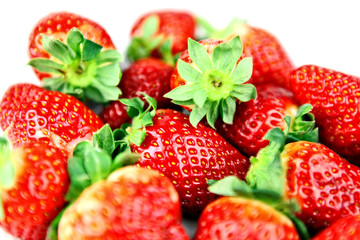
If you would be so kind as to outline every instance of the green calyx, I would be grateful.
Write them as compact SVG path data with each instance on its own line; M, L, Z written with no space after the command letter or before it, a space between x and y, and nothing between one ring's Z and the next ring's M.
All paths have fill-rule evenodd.
M41 72L50 73L53 77L43 79L43 83L44 87L51 90L63 92L74 96L83 101L87 99L99 103L105 103L113 100L117 100L121 92L118 86L121 76L121 72L119 63L123 60L121 54L115 50L103 50L101 46L96 43L84 38L81 32L74 27L68 34L66 44L58 40L51 39L45 35L42 35L43 47L50 55L56 58L56 62L45 58L39 58L31 59L28 64Z
M5 213L3 208L2 195L1 193L2 189L7 188L11 186L15 178L15 170L13 165L11 161L10 144L6 138L2 137L0 137L0 221L3 221L5 217Z
M175 64L177 56L172 55L172 42L170 38L166 38L165 36L157 34L160 25L159 18L155 15L151 15L144 20L141 29L141 35L132 37L131 42L127 50L127 57L131 62L135 61L139 59L150 57L153 51L157 50L161 57L163 61L167 63L172 66Z
M132 124L130 125L124 124L118 131L118 135L121 136L128 145L129 147L131 143L140 146L144 140L146 136L146 126L153 126L153 118L155 114L157 107L157 103L155 99L151 97L144 93L141 93L148 104L148 107L144 110L145 104L141 99L137 97L130 99L120 99L120 101L127 106L127 111L128 115L132 118Z
M242 31L240 30L243 26L247 24L247 20L244 19L234 18L225 28L221 29L215 29L208 21L201 17L196 17L197 25L200 29L199 33L200 31L201 35L197 37L200 39L227 39L235 34L236 35Z
M97 133L93 135L92 143L85 141L81 142L74 148L73 156L68 159L68 171L71 181L69 189L66 195L66 199L71 202L75 201L82 191L94 183L105 179L115 170L127 165L131 165L137 162L139 156L130 152L128 148L124 147L123 141L118 137L118 133L112 131L109 125L105 124Z
M253 68L251 58L245 58L238 62L242 53L242 44L239 37L235 37L231 41L222 43L215 47L211 56L208 53L205 47L199 43L191 39L188 40L188 49L191 60L192 59L194 66L181 60L177 61L177 68L180 75L188 83L174 89L165 95L165 97L172 99L174 104L183 105L193 105L194 107L190 114L190 123L195 126L206 116L208 123L215 129L215 122L219 115L225 123L232 124L236 108L236 99L243 103L256 98L256 89L254 85L250 84L243 84L251 78Z

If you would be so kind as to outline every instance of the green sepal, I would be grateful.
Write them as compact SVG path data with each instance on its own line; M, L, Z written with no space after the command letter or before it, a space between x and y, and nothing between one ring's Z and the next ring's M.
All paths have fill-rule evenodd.
M51 55L58 59L58 61L54 61L42 58L32 59L27 63L38 71L51 74L51 77L43 79L43 86L49 90L58 91L74 96L82 101L88 100L99 103L105 103L118 99L121 93L120 89L117 86L122 75L119 63L122 61L122 55L115 50L103 50L103 47L96 43L84 38L81 32L78 29L74 28L69 31L67 38L67 44L60 41L51 39L43 34L43 45L45 50Z
M71 64L75 58L76 57L76 53L69 47L66 44L59 40L55 40L51 39L44 34L42 34L42 44L44 48L48 53L56 58L65 64Z
M226 39L232 36L237 33L237 29L241 26L247 24L247 20L244 19L234 18L225 28L221 29L215 29L208 21L203 18L199 17L196 18L197 24L199 28L199 32L202 32L201 36L198 36L199 39Z
M251 58L244 58L239 62L242 52L242 44L238 36L228 42L224 42L215 47L211 57L204 46L197 42L191 39L188 40L188 50L192 63L187 63L182 60L178 60L177 66L180 76L186 81L185 85L178 86L168 93L163 96L172 99L173 103L186 106L190 105L192 109L190 116L190 122L195 128L202 118L206 116L208 122L211 127L215 128L215 123L219 115L225 123L232 124L236 108L236 98L242 102L246 102L256 98L257 95L255 86L248 83L244 84L251 76L253 67Z
M11 161L11 157L10 144L8 140L4 137L0 137L0 190L4 188L6 188L10 187L13 183L15 178L15 170L13 165ZM4 220L5 216L5 213L2 199L1 190L0 193L0 222Z
M315 125L316 123L314 115L309 112L313 109L311 104L305 104L301 106L300 106L293 122L291 125L288 136L287 135L286 143L288 143L302 140L305 141L314 142L318 142L319 140L319 136L318 129Z
M14 180L15 176L15 170L13 165L11 161L10 150L10 145L9 141L5 138L4 137L0 137L0 187L2 188L6 188L11 186Z
M53 61L46 58L34 58L29 61L28 64L36 69L41 72L45 72L50 73L60 74L65 70L65 66L63 65Z
M153 118L155 114L157 107L157 103L155 99L151 97L144 93L140 93L144 96L144 100L148 103L147 109L144 109L144 103L141 99L137 97L130 99L120 99L120 101L127 106L127 112L129 116L133 118L131 125L124 129L126 135L124 139L129 142L129 146L132 143L138 146L140 146L144 140L146 136L146 126L153 126Z
M306 226L303 222L292 214L288 212L284 211L282 211L292 222L294 225L301 240L310 240L311 238Z
M111 155L115 149L115 145L114 136L110 126L107 124L106 124L98 131L93 135L92 143L95 148L99 148L103 150L109 155Z
M99 54L103 47L100 45L87 39L84 39L83 44L82 55L81 59L85 62L92 60Z
M67 209L69 206L69 205L62 209L61 211L53 220L49 226L47 230L46 236L45 240L58 240L58 227L61 219L64 213Z
M140 155L128 151L117 155L114 160L111 167L113 171L120 168L124 166L130 165L134 165L140 159Z

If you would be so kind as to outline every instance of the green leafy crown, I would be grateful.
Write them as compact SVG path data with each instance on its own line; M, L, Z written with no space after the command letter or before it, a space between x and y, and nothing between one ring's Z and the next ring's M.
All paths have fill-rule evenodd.
M52 77L43 79L43 86L48 89L63 92L74 96L83 101L88 99L94 102L105 103L113 100L117 100L121 92L118 86L121 76L121 72L119 63L123 60L121 54L115 50L103 50L102 46L85 38L78 29L74 28L69 31L66 41L66 44L59 40L54 40L43 34L42 37L42 43L45 50L52 56L56 58L56 62L45 58L35 58L30 60L28 64L41 72L50 73Z
M193 106L190 116L190 123L195 127L205 115L208 122L214 129L216 119L220 116L225 123L232 124L234 115L236 110L236 99L241 102L245 102L256 98L256 90L253 84L243 84L251 78L253 68L252 63L252 59L247 57L239 61L243 50L243 46L238 36L228 42L224 42L215 47L211 57L204 46L197 42L191 39L188 40L188 51L193 64L187 63L180 59L177 61L177 68L180 75L186 82L186 84L175 88L170 92L165 95L165 97L172 99L173 103L180 105L189 105Z

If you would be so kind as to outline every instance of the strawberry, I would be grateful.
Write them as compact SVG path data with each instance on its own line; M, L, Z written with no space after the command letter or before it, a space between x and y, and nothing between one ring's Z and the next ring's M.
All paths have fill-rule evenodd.
M120 101L129 106L129 113L134 116L131 126L124 130L129 135L125 137L124 141L128 141L132 152L137 153L141 156L137 166L146 168L155 169L159 171L170 179L179 193L183 211L184 212L191 215L197 215L210 202L215 199L215 195L207 191L207 180L212 179L220 179L229 175L236 175L243 179L249 166L248 159L242 155L233 147L222 138L217 132L201 123L195 128L190 124L188 116L180 112L173 110L159 110L155 112L156 103L146 95L146 98L154 109L150 113L149 109L143 112L143 102L138 98L130 99L123 99Z
M51 90L64 92L75 96L83 101L88 100L100 103L105 103L113 100L117 100L121 92L117 87L121 74L119 63L122 59L122 55L113 49L105 49L97 43L86 38L86 34L96 41L102 42L111 48L113 47L112 43L107 34L100 26L89 20L67 13L57 13L44 18L35 29L30 38L30 58L29 65L36 69L44 87ZM75 25L85 30L85 37L79 29L68 27ZM47 33L40 33L45 30ZM51 26L47 26L49 22ZM55 28L54 33L52 28Z
M91 20L70 12L54 12L40 19L33 29L30 35L29 40L28 52L30 59L37 58L46 58L55 59L44 49L43 44L42 34L45 34L46 36L50 36L63 42L65 42L67 37L67 33L73 28L78 28L84 35L84 37L102 46L106 49L116 49L110 37L104 28L97 23ZM35 71L40 80L51 75L46 74Z
M220 31L216 30L205 20L200 18L198 22L207 32L206 38L225 39L230 39L237 35L239 35L244 46L244 57L251 57L253 61L253 73L249 81L250 83L257 84L262 84L269 83L278 85L288 89L290 89L290 85L288 79L289 74L294 68L293 64L285 50L278 39L272 34L266 30L249 25L246 21L238 19L234 19L226 28Z
M213 129L218 115L222 117L223 122L229 124L233 124L233 118L236 108L236 101L245 102L256 98L256 88L251 84L243 84L251 78L252 70L252 63L250 58L244 58L240 61L242 53L242 45L238 36L230 41L213 40L209 39L198 42L188 39L188 50L183 52L179 58L171 78L171 87L173 90L165 95L165 97L171 98L175 104L181 105L190 111L190 123L195 127L205 115L208 122Z
M22 144L28 142L42 142L59 148L70 154L78 142L85 140L91 140L93 133L100 129L103 124L100 118L91 110L75 98L59 92L55 92L46 90L31 84L17 84L10 87L5 93L0 104L0 125L2 129L6 131L9 139L14 145Z
M261 240L265 239L288 240L299 240L300 238L294 225L289 218L269 205L257 200L250 199L242 197L223 197L209 204L202 213L198 221L198 226L194 240L226 240L230 239L245 240Z
M26 240L34 240L45 239L47 228L52 221L65 205L65 195L68 189L69 183L69 179L67 171L67 156L58 148L42 143L25 143L11 150L7 141L1 137L1 148L0 153L1 157L0 164L0 226L14 236Z
M357 164L360 164L360 125L357 123L360 116L360 108L358 103L360 100L360 78L332 70L317 66L311 65L305 65L294 70L291 74L290 80L296 101L300 104L309 103L314 106L314 112L319 130L319 134L322 142L339 154Z
M286 126L284 119L285 115L295 116L298 107L297 106L292 99L293 95L289 90L270 84L263 85L257 86L258 95L256 99L238 105L234 117L234 121L232 125L221 122L217 122L216 127L218 132L229 142L241 152L248 156L256 156L256 155L260 149L267 146L269 141L263 138L270 129L277 127L284 129Z
M195 21L194 16L190 13L182 11L157 11L151 12L145 14L138 19L133 26L131 32L131 37L132 39L127 51L128 58L133 61L151 56L163 58L164 61L170 64L174 64L173 56L187 49L187 42L188 38L194 38L195 28Z
M182 240L187 240L189 239L181 225L181 217L179 197L173 185L166 177L162 176L159 172L152 170L129 166L115 171L105 180L99 181L83 191L79 197L70 207L66 209L60 220L58 231L58 236L60 240L75 239L106 239L151 240L156 239L163 240L167 239Z
M159 108L167 107L170 103L169 99L163 97L164 94L170 91L170 78L173 68L159 59L151 58L144 58L146 59L141 59L134 62L124 71L119 87L121 89L123 98L130 98L143 96L138 92L143 92L154 98L158 102ZM102 117L105 123L109 123L113 129L118 128L125 122L130 120L126 112L126 107L118 101L114 101L107 107L103 110Z
M336 240L334 239L341 240L356 240L360 238L360 215L354 216L351 215L340 219L336 221L331 225L313 238L312 240Z
M265 137L271 142L268 146L260 150L256 157L252 157L250 161L252 165L247 173L246 180L249 185L259 191L272 191L284 201L292 201L296 202L299 208L294 215L304 222L308 229L313 234L326 227L340 218L349 215L355 215L360 213L360 176L360 169L356 166L349 163L338 155L333 151L320 143L316 143L317 129L313 129L315 122L314 120L306 121L310 116L306 116L311 109L311 105L303 105L299 109L298 117L292 125L294 132L289 132L290 121L290 117L286 115L285 119L287 126L283 132L278 128L271 129Z

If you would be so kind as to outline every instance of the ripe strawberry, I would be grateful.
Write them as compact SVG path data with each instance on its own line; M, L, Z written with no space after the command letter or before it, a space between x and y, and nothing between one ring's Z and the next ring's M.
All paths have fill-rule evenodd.
M360 239L360 215L354 216L348 216L340 219L336 221L331 225L313 238L312 240L355 240Z
M69 183L69 178L67 172L67 156L61 152L61 150L43 143L26 143L15 148L10 151L7 141L1 138L0 192L0 226L14 236L26 240L34 240L45 239L47 228L52 221L65 205L65 195L68 189Z
M216 198L215 195L207 191L207 180L214 179L220 179L229 175L236 175L243 179L249 166L248 159L242 155L233 147L222 138L217 132L201 123L196 128L191 125L187 115L174 110L158 110L155 114L155 109L151 112L143 111L142 107L134 107L141 99L124 99L120 101L129 106L138 110L138 115L133 119L132 126L126 129L128 135L126 138L130 143L131 150L141 156L137 166L154 169L159 171L170 179L179 193L183 211L188 214L197 215L210 202Z
M359 135L360 131L360 125L357 123L360 116L360 108L358 103L360 100L360 78L332 70L317 66L310 65L306 65L294 70L291 74L291 79L292 89L295 98L299 104L308 103L314 105L314 113L319 130L321 140L329 147L339 154L357 164L360 164L360 139Z
M113 47L112 43L107 34L101 27L89 20L84 19L68 13L57 13L44 18L35 29L30 38L30 60L28 64L36 69L44 87L55 91L59 91L73 95L82 100L90 100L94 102L105 103L111 100L117 100L121 92L117 87L121 74L119 63L122 59L122 55L113 49L107 49L103 50L103 46L86 38L86 34L97 41L105 43L111 48ZM69 25L75 25L89 31L82 34L80 30ZM40 35L41 31L46 31L46 34ZM46 73L48 75L42 75L38 72ZM56 29L55 34L52 29L55 27ZM65 40L65 33L67 35ZM62 42L66 40L66 43Z
M290 90L290 85L288 79L290 73L294 67L284 48L276 37L266 30L254 27L246 23L246 21L238 19L234 19L224 30L218 31L208 24L204 19L200 19L199 24L206 29L208 33L206 38L225 39L230 39L238 35L240 37L244 47L244 57L251 57L253 61L253 73L249 81L250 83L259 84L269 83L279 85Z
M112 173L106 180L100 181L87 188L73 204L65 211L60 220L58 232L59 239L64 240L71 239L108 239L151 240L156 239L163 240L167 239L176 240L187 240L189 239L181 225L181 217L179 198L175 189L171 182L157 171L146 169L132 167L128 166Z
M198 42L189 39L188 44L188 50L183 52L179 58L173 74L171 78L171 87L173 90L165 95L165 97L171 98L175 104L181 105L190 111L190 122L194 127L205 115L210 126L214 128L215 121L220 114L225 123L232 124L234 115L236 108L236 99L241 102L246 102L252 99L256 98L256 88L251 84L242 84L251 78L252 68L252 63L250 58L245 58L240 61L242 53L242 45L238 36L230 41L226 42L219 40L213 40L209 39Z
M158 106L162 108L167 107L170 103L169 99L163 97L164 94L170 91L170 79L173 69L173 68L159 59L151 58L144 58L136 61L129 66L129 68L124 71L119 87L121 89L123 98L130 98L143 96L139 93L141 92L145 93L154 98L158 102ZM118 128L125 122L128 122L130 119L127 114L125 105L118 101L115 101L103 110L102 117L105 123L109 123L113 129Z
M298 122L296 119L293 125L295 130L301 130L301 132L289 132L290 118L288 115L285 119L288 127L282 132L279 128L275 128L269 131L266 137L271 142L268 146L260 150L257 156L250 159L251 165L246 177L247 183L259 191L273 191L281 198L288 201L295 201L300 208L296 211L296 216L305 223L311 233L315 233L342 217L349 215L355 215L360 213L360 169L356 166L349 163L327 147L319 143L313 142L316 138L317 130L313 129L315 122L311 121ZM303 119L307 119L306 113L312 109L306 105L299 108Z
M190 13L182 11L158 11L147 13L139 18L132 27L131 34L132 41L127 51L127 55L130 60L134 61L142 58L146 58L150 56L163 58L164 61L170 64L174 64L173 55L177 54L187 49L187 42L188 38L194 38L195 28L195 21L194 16Z
M297 110L297 106L292 99L293 96L291 92L283 88L269 84L257 86L258 95L256 99L238 105L235 113L234 120L232 125L221 122L217 122L216 127L217 131L229 142L239 150L239 151L248 156L255 156L261 148L265 147L269 144L268 140L264 139L265 134L271 129L277 127L284 129L286 126L284 119L285 115L295 116Z
M241 197L223 197L209 204L202 213L198 221L198 226L194 240L226 240L230 239L245 240L261 240L265 239L288 240L298 240L300 238L292 221L283 214L272 207L260 201Z
M73 13L65 12L54 12L40 19L33 29L30 35L29 42L28 52L30 59L37 58L45 58L54 60L54 58L44 49L43 44L43 39L42 34L45 34L46 36L50 36L63 42L66 42L67 35L70 30L75 27L79 29L83 33L84 37L102 46L106 49L116 49L110 37L104 28L97 23L91 20L78 15ZM51 75L42 73L35 71L40 80Z
M14 145L18 145L28 142L43 142L61 149L70 154L78 142L85 140L91 140L93 133L100 129L103 124L100 118L91 110L75 98L59 92L55 92L46 90L31 84L17 84L10 87L5 93L0 104L0 126L6 132L9 139Z

